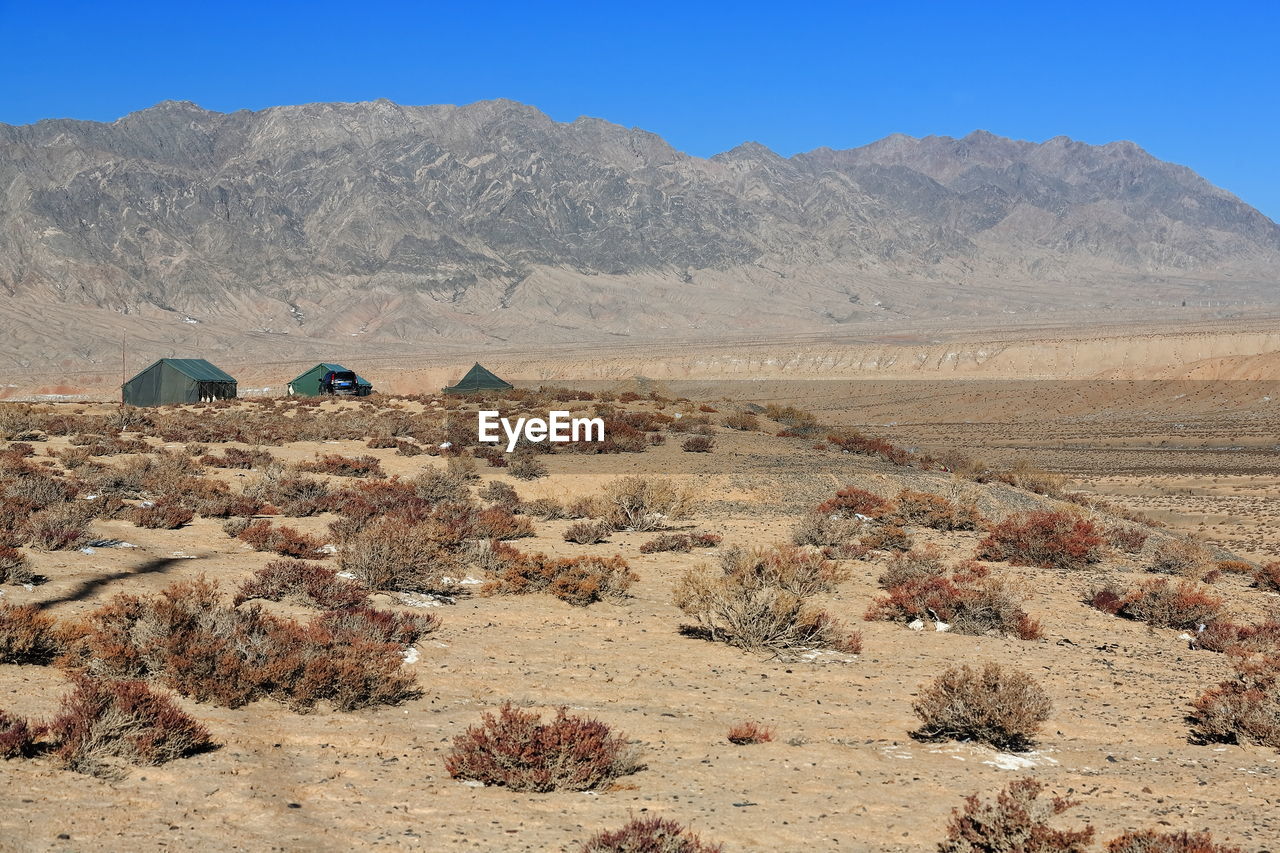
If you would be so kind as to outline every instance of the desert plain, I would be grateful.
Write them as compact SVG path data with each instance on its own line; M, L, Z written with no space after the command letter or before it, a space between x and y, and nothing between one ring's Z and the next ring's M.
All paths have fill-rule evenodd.
M555 355L562 375L546 377L512 354L485 361L528 394L543 385L585 389L622 411L683 416L714 440L711 452L686 452L684 427L639 452L539 454L546 475L523 481L477 457L466 488L477 497L495 480L513 486L522 504L590 498L625 476L662 480L697 493L693 509L665 526L719 536L719 544L686 552L641 552L660 531L614 529L596 545L565 541L574 519L530 517L533 534L510 543L523 552L565 557L621 555L637 578L624 594L579 607L546 593L488 594L481 565L448 597L372 589L369 602L382 610L432 613L441 623L404 654L418 695L396 704L339 711L322 703L302 714L269 697L232 708L166 691L212 736L216 749L103 777L66 769L52 752L0 763L0 850L578 850L593 834L648 815L671 818L726 850L910 851L934 849L966 794L988 797L1024 775L1079 803L1054 824L1094 826L1099 843L1132 829L1211 831L1215 840L1254 852L1280 848L1280 752L1254 743L1194 743L1187 717L1195 697L1232 676L1230 656L1194 647L1178 628L1154 627L1089 606L1090 595L1109 580L1128 585L1151 579L1152 552L1161 542L1191 536L1217 560L1259 568L1280 558L1275 497L1280 481L1280 372L1273 371L1276 333L1260 320L1246 327L1103 336L1049 334L995 346L910 341L641 353ZM725 549L789 543L811 510L850 486L892 500L906 488L973 504L989 524L1036 509L1085 513L1098 524L1139 527L1148 541L1132 553L1114 547L1084 568L1047 568L987 559L1041 627L1039 639L910 628L899 621L866 620L893 548L833 551L846 577L814 601L861 636L861 650L740 648L680 630L691 621L672 600L682 575L700 565L716 566ZM119 437L145 442L148 449L67 461L83 439L39 426L58 416L110 420L118 410L105 393L60 382L61 401L16 392L2 407L37 424L1 445L30 444L28 461L69 477L162 452L194 459L231 448L265 450L286 468L330 454L375 458L387 479L460 468L432 444L446 416L463 423L479 404L434 393L455 365L438 364L368 375L398 394L320 403L310 413L365 412L370 435L280 442L174 440L127 425ZM222 518L196 517L172 530L139 527L129 514L148 494L138 493L116 514L91 520L89 545L65 550L22 548L35 582L0 586L6 605L30 605L64 623L84 618L119 594L147 596L198 576L216 582L225 597L277 557L228 534ZM518 792L451 777L444 764L455 738L506 702L550 716L559 708L601 720L632 741L642 768L591 791ZM913 701L947 667L991 662L1024 670L1047 692L1053 708L1030 748L1013 752L967 740L918 740ZM36 720L52 717L72 684L65 666L0 664L0 710ZM882 455L844 451L826 437L842 429L881 438L919 458L964 454L977 468L1042 470L1059 484L1048 491L962 474L952 464L896 464ZM1260 623L1280 611L1280 598L1240 570L1215 573L1206 584L1237 623ZM977 555L988 530L942 530L907 524L911 544L956 565ZM281 521L329 546L315 560L335 568L343 556L328 527L339 516L328 510ZM239 411L292 418L295 404L264 395L199 409L213 419ZM372 441L384 422L421 427L415 456ZM237 494L264 472L196 463L195 477L224 481ZM771 729L771 742L735 746L725 734L743 720ZM776 415L790 406L810 412L821 429L797 435ZM315 612L298 603L268 602L268 612L301 620ZM356 479L313 472L335 493ZM729 428L723 421L732 415L754 414L755 428ZM600 399L564 404L589 413ZM920 355L950 348L967 356Z

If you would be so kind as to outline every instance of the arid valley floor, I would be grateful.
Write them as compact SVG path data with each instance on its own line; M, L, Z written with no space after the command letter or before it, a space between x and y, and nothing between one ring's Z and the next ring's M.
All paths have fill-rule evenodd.
M182 708L209 728L218 749L104 779L62 768L52 754L0 762L0 850L577 850L591 834L649 814L670 817L729 850L910 851L931 849L944 836L949 814L971 792L987 797L1025 774L1080 802L1055 823L1095 826L1100 843L1130 829L1201 830L1252 853L1280 849L1280 753L1265 746L1191 742L1187 710L1197 696L1232 675L1228 655L1190 647L1179 631L1108 615L1085 602L1108 578L1127 585L1149 578L1152 549L1172 538L1193 533L1220 559L1260 566L1280 559L1275 498L1280 482L1280 381L1174 378L1075 378L1070 381L905 379L851 381L674 379L649 383L591 379L578 387L640 392L621 409L702 420L715 445L711 453L683 452L680 432L640 452L540 454L548 475L524 482L477 459L472 495L494 480L513 485L522 503L595 496L620 477L660 478L697 491L698 505L673 527L721 536L715 548L642 554L654 532L615 530L601 544L575 545L563 537L575 520L530 518L535 535L512 542L519 550L556 556L621 555L638 577L626 595L577 607L545 593L491 596L466 585L447 604L409 593L373 591L375 607L437 615L442 623L405 658L421 696L396 705L299 713L268 697L232 709L174 694ZM990 522L1036 508L1082 511L1105 527L1138 512L1156 523L1138 553L1110 549L1101 561L1076 570L990 563L1025 597L1023 608L1043 626L1041 639L911 630L900 622L863 620L892 555L885 549L836 556L849 578L817 598L825 609L862 635L862 651L753 652L680 632L689 619L672 601L680 575L733 546L787 544L807 512L850 485L891 500L906 488L973 503ZM22 550L41 583L0 586L5 604L34 604L62 622L82 618L121 593L146 596L199 575L217 582L224 597L275 558L224 532L222 519L199 516L177 529L146 529L130 521L130 507L155 495L142 488L111 517L93 519L86 549ZM550 715L558 707L597 718L634 741L644 768L596 791L521 793L452 779L443 764L454 738L506 701ZM989 662L1021 668L1052 698L1052 712L1030 751L1016 753L968 742L916 740L912 700L947 666ZM392 421L422 447L439 438L447 400L430 396L322 403L311 415L364 412L368 435L260 445L284 465L312 462L321 454L376 458L387 476L408 479L450 466L449 458L368 445ZM117 409L108 403L3 404L10 441L31 444L29 462L77 480L147 454L74 454L85 430L49 428L61 416L111 422ZM825 434L845 427L938 457L957 450L999 471L1025 463L1065 476L1064 494L1083 495L1073 504L1004 482L976 482L939 466L896 465L879 455L843 452ZM53 665L0 664L0 710L38 720L52 716L71 683L65 669ZM1237 622L1260 622L1280 610L1280 598L1239 571L1221 573L1208 584ZM973 558L986 531L906 526L915 547L935 546L949 563ZM257 442L173 439L127 428L121 435L177 457L257 446ZM793 438L770 404L810 410L825 429ZM746 719L773 729L773 742L739 746L726 741L728 727ZM264 472L202 465L195 477L226 481L236 494ZM329 544L334 511L278 520ZM204 410L210 420L266 410L250 399ZM757 411L758 429L729 429L725 417ZM304 619L314 610L274 601L268 612ZM273 404L265 418L293 418L293 404ZM335 492L355 479L314 473Z

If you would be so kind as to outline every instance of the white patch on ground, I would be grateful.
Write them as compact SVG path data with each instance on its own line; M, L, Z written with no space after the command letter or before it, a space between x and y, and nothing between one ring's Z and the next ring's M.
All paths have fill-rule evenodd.
M477 788L481 788L485 787L484 783L479 781L473 780L465 780L461 782L461 784L468 787Z
M79 549L80 553L91 555L95 553L95 549L87 546Z
M331 544L326 544L317 549L317 552L329 554L333 554L338 553L338 549L335 545Z
M171 556L175 558L184 559L197 559L200 558L196 555L190 555L186 554L181 551L174 551Z
M1030 752L1025 754L996 753L981 763L1004 770L1024 770L1047 764L1057 764L1057 760L1038 752Z
M912 758L910 748L896 744L892 745L879 747L879 751L884 755L889 758L908 760Z
M340 571L335 573L335 576L346 579L355 579L356 575L352 572L348 571Z
M403 654L405 664L415 664L420 658L420 654L417 648L412 645L404 650Z
M803 660L819 663L847 663L857 661L857 656L831 650L823 649L813 649L805 652L799 656Z
M445 603L434 596L416 593L398 593L396 597L399 603L407 606L418 607L436 607L441 606Z

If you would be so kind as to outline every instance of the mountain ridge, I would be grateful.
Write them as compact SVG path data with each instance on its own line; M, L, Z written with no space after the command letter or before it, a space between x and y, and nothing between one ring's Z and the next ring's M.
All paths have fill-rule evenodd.
M532 106L500 98L468 105L405 106L382 101L307 104L219 114L187 101L166 101L106 123L64 118L0 128L0 297L61 301L108 313L219 321L226 332L283 328L311 336L476 340L527 333L532 340L650 333L686 326L704 334L751 328L779 332L998 313L1092 310L1219 294L1273 304L1280 265L1280 226L1227 191L1124 140L1097 147L1059 136L1038 144L977 131L962 137L892 135L855 149L819 148L785 157L753 141L704 159L681 152L654 133L585 116L561 123Z

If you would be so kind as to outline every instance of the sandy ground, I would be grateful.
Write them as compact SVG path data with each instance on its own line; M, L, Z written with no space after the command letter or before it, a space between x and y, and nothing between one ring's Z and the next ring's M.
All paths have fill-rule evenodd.
M1032 593L1026 609L1044 624L1046 639L1034 641L911 631L899 625L862 622L882 564L851 560L852 576L826 604L864 632L864 654L770 658L682 636L670 589L682 570L715 554L639 554L649 534L617 533L601 546L569 546L560 536L568 521L551 521L519 547L562 554L623 554L641 578L628 601L575 608L548 596L468 598L438 609L444 628L422 642L415 671L424 696L399 707L299 715L268 701L233 710L181 700L223 746L213 752L106 781L65 771L46 758L0 765L0 850L572 850L592 833L649 813L671 817L733 850L906 851L928 849L940 839L950 810L969 792L990 793L1026 772L1083 802L1071 815L1096 826L1104 839L1130 828L1212 829L1216 837L1253 851L1274 850L1280 837L1280 756L1272 750L1188 744L1186 702L1229 674L1224 656L1190 650L1174 633L1116 619L1083 605L1082 596L1107 574L1137 571L1132 560L1112 561L1082 573L1009 569ZM1075 484L1262 559L1278 553L1271 497L1278 482L1274 425L1239 400L1228 410L1206 396L1194 438L1174 428L1188 413L1119 406L1107 424L1047 409L1038 391L963 402L945 385L854 396L790 389L833 423L901 422L879 430L902 443L960 446L997 457L1028 456L1070 473ZM552 476L516 487L524 498L591 493L617 474L656 474L699 485L707 501L689 522L732 543L763 544L784 540L803 510L848 482L891 495L905 484L941 492L951 486L948 474L907 472L870 459L813 449L810 442L719 430L715 453L685 454L674 441L640 455L544 457ZM602 719L637 741L647 768L600 793L519 794L455 782L442 767L451 739L506 699L547 711L561 705ZM60 618L85 613L117 592L145 593L202 573L230 588L271 559L224 535L217 521L199 519L181 530L143 530L123 521L95 522L96 535L137 545L33 556L34 568L50 580L33 588L3 587L5 602L47 602ZM1034 752L1014 756L972 744L915 742L911 703L919 688L950 664L987 661L1017 665L1037 677L1053 697L1054 711ZM68 686L58 669L0 665L0 707L17 714L46 715ZM272 452L291 461L326 452L377 455L390 473L411 474L436 461L343 443L297 443ZM1258 614L1280 606L1280 600L1228 575L1218 589L1245 613ZM775 728L776 742L739 748L724 739L728 726L748 718ZM958 559L973 554L977 533L916 533ZM1007 507L1024 497L999 488L985 499ZM296 520L302 530L321 532L330 517ZM897 419L884 415L893 392L903 401ZM958 428L977 407L984 422ZM158 559L160 570L140 575L135 569ZM1217 439L1247 450L1221 451Z

